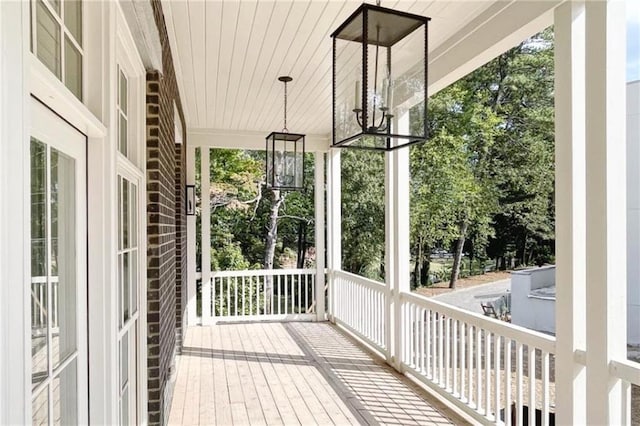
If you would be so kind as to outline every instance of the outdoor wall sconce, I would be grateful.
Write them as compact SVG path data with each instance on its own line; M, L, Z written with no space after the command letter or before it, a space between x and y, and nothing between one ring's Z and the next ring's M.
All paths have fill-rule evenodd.
M195 215L196 211L195 206L195 185L186 185L186 200L185 205L186 211L186 215Z
M281 132L271 132L266 138L266 184L267 188L277 190L303 190L304 186L304 172L305 138L305 134L289 133L287 126L287 83L291 82L292 78L288 76L282 76L277 79L284 83L284 126Z
M389 151L427 140L427 104L428 26L430 18L381 7L379 2L375 5L363 3L331 36L333 40L333 147L346 147ZM408 116L409 109L423 103L416 111L424 114L421 126L410 126Z

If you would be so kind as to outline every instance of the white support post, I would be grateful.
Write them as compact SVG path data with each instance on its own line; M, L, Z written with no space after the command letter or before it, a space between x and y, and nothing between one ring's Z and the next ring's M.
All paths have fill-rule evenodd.
M401 351L403 330L400 296L402 292L410 292L410 259L409 242L410 204L409 195L410 175L409 148L402 148L385 154L385 241L386 245L385 254L385 279L388 292L387 309L385 314L388 318L387 341L391 349L388 353L388 360L397 370L401 372L402 355ZM408 133L410 124L408 112L396 119L396 128L398 133Z
M0 2L0 105L0 200L0 274L0 424L31 424L31 342L26 334L30 327L30 306L31 296L29 264L25 259L30 259L30 243L27 238L30 221L28 206L30 202L29 193L29 109L28 87L26 75L29 44L28 21L30 5L26 2Z
M576 361L575 350L585 350L585 328L586 315L585 308L586 253L585 244L586 219L585 128L585 12L584 1L565 3L555 10L555 103L556 211L556 281L558 285L556 291L556 329L557 333L556 374L556 413L558 424L586 424L586 374L584 365Z
M334 271L341 271L341 165L341 153L340 149L333 149L328 152L327 194L328 205L327 212L327 219L328 227L327 231L328 247L327 265L329 270L329 309L330 319L333 323L335 312L335 303L333 295L333 287L335 284L335 278Z
M210 307L212 299L211 276L210 245L210 162L210 149L202 146L201 151L201 248L202 252L201 261L201 270L202 274L201 283L201 289L202 295L201 299L202 307L201 311L202 319L202 324L212 324L214 313Z
M610 375L609 361L626 359L626 252L626 103L625 82L626 56L625 3L619 0L596 1L586 1L586 72L585 76L586 98L586 303L588 311L586 318L586 396L587 424L622 424L628 420L628 409L630 400L629 387L624 385L622 380Z
M187 305L187 326L195 326L197 322L197 307L196 284L196 215L191 215L187 217L187 290L186 295ZM187 177L187 185L195 185L195 173L196 169L195 156L195 147L187 145L186 159Z
M395 169L394 152L387 152L385 155L385 173L384 186L385 190L384 194L385 206L385 257L384 261L385 279L385 307L384 312L386 355L386 362L395 367L397 366L396 360L401 359L399 352L401 345L396 342L396 338L401 335L401 331L398 327L394 313L395 309L394 285L395 273L395 250L394 213L395 215L394 202L395 196L394 191L395 187L394 183Z
M316 260L315 294L316 296L316 316L317 321L321 321L325 319L325 274L324 272L325 264L325 185L324 181L325 175L325 169L324 152L315 152L314 156L315 160L314 168L315 196L315 238Z

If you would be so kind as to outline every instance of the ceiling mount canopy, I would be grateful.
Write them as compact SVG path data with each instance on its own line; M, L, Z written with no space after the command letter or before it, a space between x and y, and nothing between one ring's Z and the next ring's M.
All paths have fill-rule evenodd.
M382 7L377 4L363 4L332 34L333 44L333 147L346 147L389 151L427 140L427 87L428 23L430 18ZM407 64L414 64L417 57L420 65L407 68ZM411 108L411 121L408 115Z
M288 190L292 191L304 189L304 169L305 135L296 133L290 133L287 127L287 84L293 80L291 76L281 76L277 79L284 83L284 114L283 127L281 131L275 131L269 134L266 138L266 184L267 188L275 190Z

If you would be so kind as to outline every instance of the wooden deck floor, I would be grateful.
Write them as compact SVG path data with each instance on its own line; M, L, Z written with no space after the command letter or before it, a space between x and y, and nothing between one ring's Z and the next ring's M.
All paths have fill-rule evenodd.
M169 420L172 425L265 425L357 424L434 425L464 424L464 421L416 385L397 373L383 362L372 357L367 351L329 323L250 323L188 328L183 353L178 357L177 374Z

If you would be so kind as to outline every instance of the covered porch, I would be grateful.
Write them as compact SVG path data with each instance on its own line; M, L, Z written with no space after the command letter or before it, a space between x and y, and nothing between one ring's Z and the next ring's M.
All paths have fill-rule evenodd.
M440 423L469 421L487 424L629 424L631 383L640 383L640 366L626 359L626 279L620 247L626 239L625 198L616 188L624 187L624 106L616 101L624 97L624 55L616 53L623 34L617 26L625 16L621 1L473 2L464 19L454 21L465 7L455 2L432 2L447 25L437 26L429 58L429 93L435 93L536 32L554 24L556 53L556 252L558 281L565 283L557 292L557 335L553 337L458 309L412 293L409 284L409 151L385 152L385 282L370 280L342 270L341 229L341 150L330 147L330 59L323 43L333 23L340 22L352 8L329 1L325 8L293 6L286 15L270 10L286 31L273 36L263 24L251 26L258 11L231 5L234 20L226 21L215 10L166 2L166 15L188 111L187 184L196 184L196 150L200 150L199 177L202 194L209 194L210 151L217 148L264 150L264 136L279 125L277 108L279 91L262 77L280 72L281 62L298 73L308 91L295 106L301 112L300 126L308 132L307 146L314 159L316 252L320 254L313 269L213 271L205 255L197 266L196 237L203 247L210 247L210 202L201 203L201 235L196 235L196 217L188 217L188 283L186 291L186 340L179 361L170 422L190 424L307 423ZM208 39L218 44L215 60L202 55ZM220 24L219 34L209 34L208 13ZM261 51L246 51L252 40L262 40ZM214 84L205 77L211 64L218 72ZM430 8L417 2L409 6L429 15ZM297 38L297 30L313 22L312 29ZM285 51L298 53L291 59L284 58ZM233 61L244 55L242 66Z

